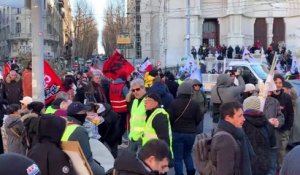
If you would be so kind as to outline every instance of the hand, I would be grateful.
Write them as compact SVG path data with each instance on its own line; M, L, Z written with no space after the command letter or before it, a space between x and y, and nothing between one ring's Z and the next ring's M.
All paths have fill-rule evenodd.
M279 120L276 118L270 118L269 121L271 124L272 125L276 128L279 126Z

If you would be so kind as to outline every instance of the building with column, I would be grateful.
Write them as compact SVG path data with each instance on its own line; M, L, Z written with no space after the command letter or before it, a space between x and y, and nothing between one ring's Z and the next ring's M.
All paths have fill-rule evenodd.
M214 46L223 45L223 44L235 47L236 45L245 46L253 45L258 39L265 48L273 41L276 42L285 41L287 48L295 52L300 49L300 0L201 0L190 0L190 36L186 35L187 4L185 0L180 1L176 0L142 0L141 5L141 40L142 56L152 58L154 62L161 61L162 65L173 66L178 64L182 64L181 59L185 54L186 37L190 39L190 44L196 48L205 43Z
M0 58L27 58L31 57L32 42L32 38L37 36L32 36L31 19L31 10L27 8L16 8L8 6L1 6L0 9ZM44 35L44 57L49 59L54 58L60 57L62 55L63 37L63 31L61 9L61 0L44 0L43 14L44 22L44 31L40 34Z

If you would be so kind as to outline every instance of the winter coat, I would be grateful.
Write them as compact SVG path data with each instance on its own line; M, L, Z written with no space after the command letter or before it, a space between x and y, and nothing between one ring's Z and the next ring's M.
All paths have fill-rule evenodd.
M178 84L178 83L172 80L167 80L165 83L167 86L170 92L173 96L175 99L177 95L177 90L179 85Z
M232 86L232 80L230 79L230 75L226 74L220 74L217 79L217 84L212 88L211 95L211 102L213 103L220 104L222 99L223 104L224 103L236 101L239 101L241 93L243 93L245 88L245 83L242 77L240 75L238 78L239 86ZM217 88L220 96L220 99L219 96L218 97Z
M196 101L197 105L198 104L201 114L202 115L204 115L206 111L206 106L205 108L206 101L206 97L204 93L200 90L198 91L194 91L192 97L193 100Z
M223 172L216 175L239 175L241 174L236 174L233 172L237 172L241 167L240 163L242 160L241 148L240 147L238 141L233 138L233 136L231 136L223 134L224 135L215 136L211 144L212 154L212 158L213 164L218 166L221 171ZM235 167L235 169L234 170L230 167Z
M300 168L299 164L300 160L300 146L296 146L296 147L292 149L289 153L287 153L284 159L282 167L280 173L280 175L299 175L300 173Z
M39 116L37 114L33 113L29 113L21 117L21 121L22 121L25 127L27 143L28 144L27 147L29 150L37 143L38 143L37 132L38 134L38 128Z
M195 133L198 125L201 120L203 120L203 116L199 107L199 105L195 100L191 99L191 95L184 95L180 94L171 104L169 107L168 111L172 128L172 131L176 132L187 133ZM186 107L186 109L184 113L183 112ZM180 117L181 113L183 115Z
M66 121L61 118L50 115L48 116L42 116L39 121L38 130L38 143L34 145L32 149L28 153L28 157L35 161L38 166L43 174L48 175L57 175L74 174L74 171L71 165L68 155L62 151L60 147L61 141L60 141L65 129L66 125Z
M2 103L3 102L5 98L4 99L5 95L5 86L4 82L2 83L0 83L0 102Z
M294 119L294 111L292 103L292 99L291 99L290 95L287 94L283 92L283 90L282 89L278 95L277 95L273 93L272 96L273 97L277 99L279 101L281 110L284 115L285 121L284 125L278 130L282 132L284 131L289 130L292 128Z
M233 51L234 51L232 47L230 46L228 47L227 56L229 58L233 58Z
M300 98L298 97L295 103L294 120L293 126L290 138L290 143L300 143Z
M20 104L20 101L23 97L22 82L21 77L18 73L15 80L11 80L9 73L8 76L6 78L4 86L5 97L7 100L9 105L10 104Z
M121 130L119 127L120 118L118 114L114 112L109 104L103 104L106 110L99 114L100 115L104 118L104 123L100 124L98 127L98 131L101 136L100 140L103 142L106 142L110 147L115 145L118 140L118 138L119 134L120 136Z
M254 110L246 110L244 113L246 120L243 126L244 131L248 138L251 143L251 144L256 155L252 161L251 162L252 170L253 174L258 175L267 175L271 165L270 163L271 161L271 147L275 147L276 143L275 133L273 128L265 117L262 112Z
M23 144L23 138L25 130L25 128L21 120L19 115L15 115L11 114L12 115L8 115L5 120L5 126L4 124L6 135L7 133L7 152L11 152L25 155L26 151L26 147Z
M69 141L78 141L85 156L88 162L93 162L93 159L91 150L89 142L89 138L87 130L83 127L81 122L78 120L72 117L69 116L67 117L68 123L72 123L80 125L81 126L78 126L70 136L68 140Z
M130 152L125 150L121 153L120 157L119 155L115 161L114 166L115 171L117 172L116 175L150 175L152 174L150 168L147 167L143 161L139 160L136 155L132 152Z
M22 80L23 95L24 97L27 96L32 97L32 83L29 82L32 82L32 70L28 69L25 69L22 74L22 78L23 82Z
M107 94L106 94L105 90L102 85L95 83L92 81L87 87L86 85L86 89L83 91L85 91L85 95L88 94L90 94L92 99L88 99L88 101L99 103L106 103L110 102L108 100L109 95Z
M283 125L285 121L283 113L281 112L280 105L278 100L272 97L268 96L265 101L265 103L263 111L264 114L267 119L273 118L277 118L279 121L279 128Z
M148 93L158 93L156 94L160 95L162 102L163 107L167 110L169 106L174 99L172 95L169 91L167 87L164 83L159 82L155 82L148 91Z

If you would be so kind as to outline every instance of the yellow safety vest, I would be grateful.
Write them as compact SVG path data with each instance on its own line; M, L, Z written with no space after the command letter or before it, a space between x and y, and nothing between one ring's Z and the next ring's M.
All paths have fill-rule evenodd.
M130 125L130 129L129 138L134 141L138 141L143 135L144 128L146 124L146 116L145 101L145 97L139 104L138 100L139 101L138 99L134 99L131 109Z
M61 141L68 141L69 139L69 138L75 130L78 126L79 128L79 125L77 124L70 124L69 126L68 124L65 130L61 139Z
M50 106L46 109L45 114L54 114L56 111L56 109L55 109Z
M184 81L185 80L178 79L178 81L177 81L180 86Z
M150 116L147 121L144 130L144 134L142 140L142 145L145 145L149 140L154 139L158 139L155 129L152 126L153 119L155 118L157 114L162 113L165 115L166 115L168 122L169 137L170 143L170 150L173 156L172 143L172 134L170 122L169 118L169 114L162 108L157 108Z

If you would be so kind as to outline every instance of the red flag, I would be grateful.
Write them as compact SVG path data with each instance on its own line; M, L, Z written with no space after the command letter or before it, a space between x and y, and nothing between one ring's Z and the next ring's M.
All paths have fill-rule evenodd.
M127 78L135 69L117 50L116 50L112 56L104 63L103 68L103 73L106 77L111 78L114 80L118 78L120 74L124 74L124 72Z
M55 72L47 62L47 61L44 60L44 78L45 96L45 103L46 105L52 102L55 98L56 94L60 91L62 86L62 82Z
M9 63L5 63L4 65L3 78L5 80L7 75L9 74L10 70L10 64Z

